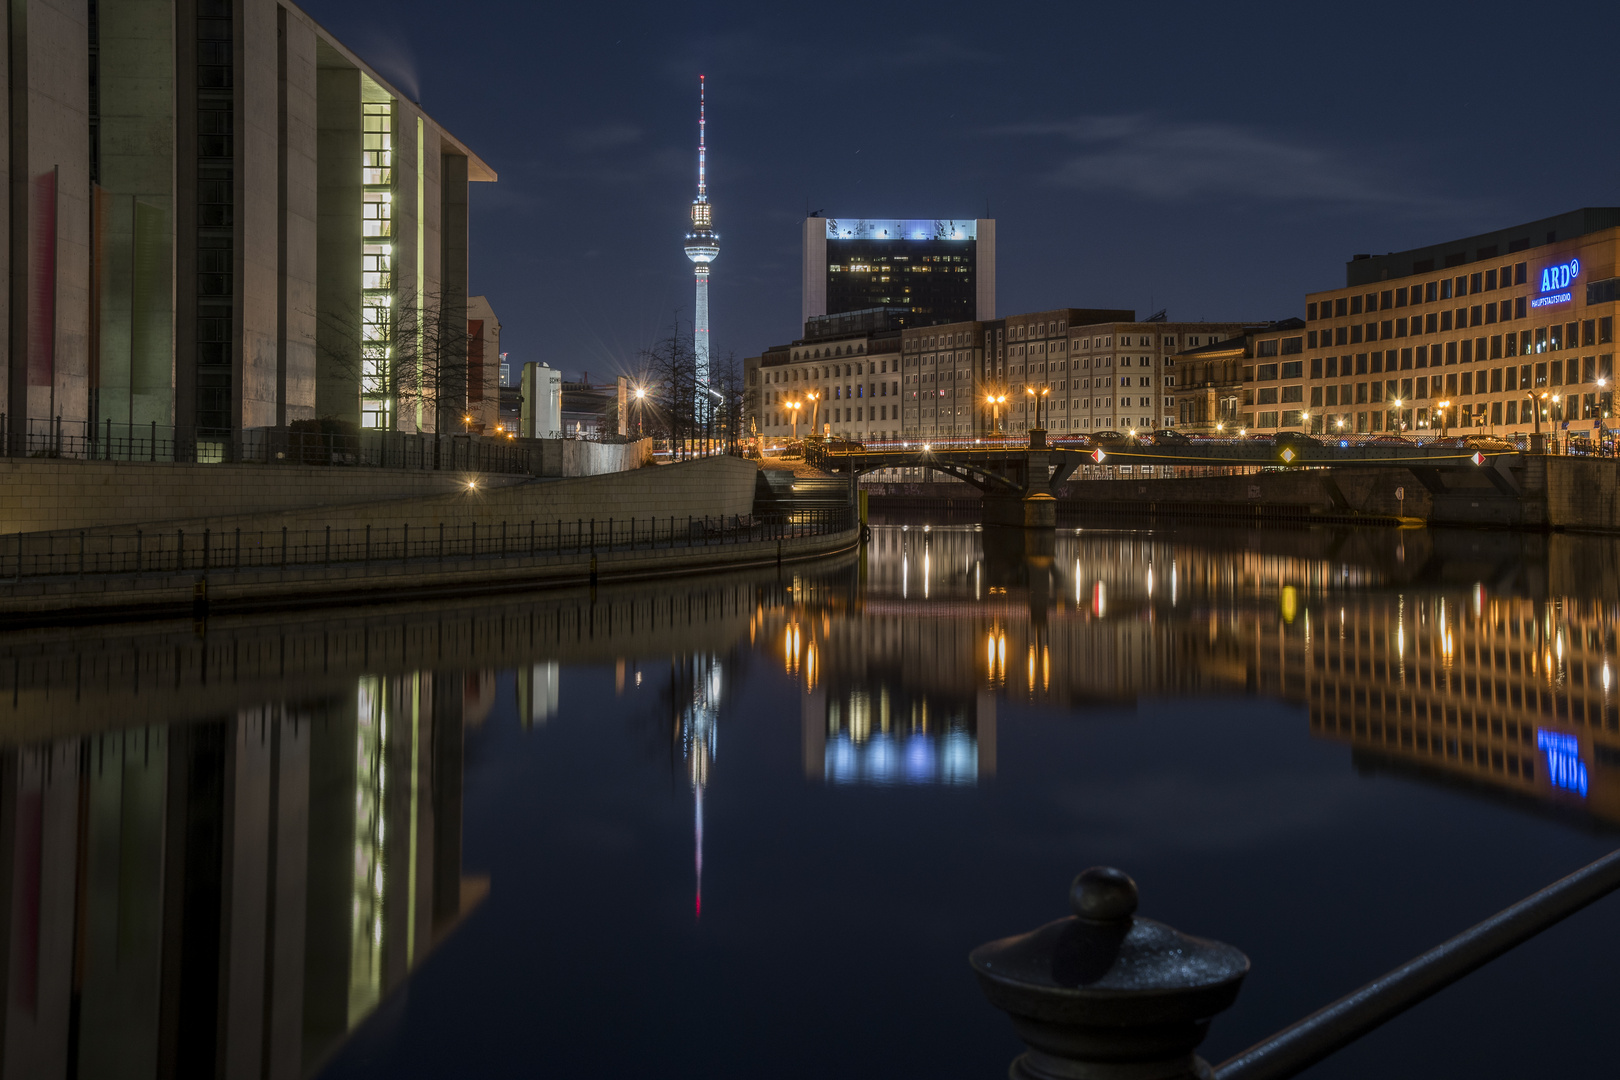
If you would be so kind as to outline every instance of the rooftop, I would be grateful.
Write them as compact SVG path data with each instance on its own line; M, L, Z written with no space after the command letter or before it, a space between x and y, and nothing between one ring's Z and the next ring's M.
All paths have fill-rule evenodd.
M1572 239L1610 228L1620 227L1620 207L1597 207L1580 209L1520 225L1425 247L1378 256L1358 255L1346 264L1346 287L1355 287L1493 258L1539 246Z

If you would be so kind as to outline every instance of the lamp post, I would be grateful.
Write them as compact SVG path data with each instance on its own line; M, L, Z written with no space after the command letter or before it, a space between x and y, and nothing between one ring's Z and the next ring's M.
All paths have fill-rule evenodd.
M1038 393L1033 387L1026 387L1026 393L1033 399L1035 420L1034 428L1043 428L1040 422L1041 412L1041 403L1050 392L1050 387L1042 387Z
M638 437L643 433L644 400L646 395L646 391L644 387L637 387L633 394L636 400L637 423Z
M797 441L797 424L800 410L803 403L799 401L786 402L786 407L790 412L792 427L792 439Z
M819 405L819 395L813 392L808 392L805 397L811 402L812 414L809 437L814 437Z
M1447 411L1451 404L1449 400L1443 400L1438 403L1436 411L1440 421L1441 435L1443 437L1447 434L1449 422L1447 415Z
M1405 430L1405 426L1401 418L1401 411L1403 404L1403 400L1398 397L1392 401L1396 414L1396 428L1397 432L1401 432Z
M985 401L992 409L992 435L999 435L999 407L1006 402L1007 398L1005 394L995 395L997 394L987 394Z

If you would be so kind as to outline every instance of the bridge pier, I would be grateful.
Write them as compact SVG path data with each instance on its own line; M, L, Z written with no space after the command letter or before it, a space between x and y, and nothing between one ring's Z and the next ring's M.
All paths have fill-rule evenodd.
M1043 491L1021 497L996 495L986 495L982 501L983 524L1035 529L1056 529L1056 499Z

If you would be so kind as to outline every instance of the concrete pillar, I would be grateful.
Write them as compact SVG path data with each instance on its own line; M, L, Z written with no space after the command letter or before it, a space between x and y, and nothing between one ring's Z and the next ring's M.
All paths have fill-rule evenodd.
M175 23L173 0L131 0L125 3L98 6L99 161L94 258L96 409L97 422L112 421L120 438L126 426L171 425L173 418L174 341Z
M89 288L91 207L89 201L87 12L83 0L9 0L10 101L8 166L11 183L9 266L10 304L6 411L13 424L18 416L79 421L89 417Z
M362 251L363 238L360 211L363 200L360 71L351 67L322 67L317 74L317 165L316 282L315 415L359 424L359 391Z

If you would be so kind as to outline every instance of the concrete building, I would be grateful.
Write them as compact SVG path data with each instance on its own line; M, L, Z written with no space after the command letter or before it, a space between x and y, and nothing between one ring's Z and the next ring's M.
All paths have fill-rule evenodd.
M1171 358L1175 367L1175 427L1183 431L1217 435L1245 432L1254 422L1256 340L1262 336L1276 344L1279 354L1285 343L1292 349L1305 325L1300 319L1290 319L1244 328L1243 332L1229 339L1212 338L1200 346L1189 335L1188 347ZM1292 392L1288 403L1273 402L1279 409L1293 403ZM1279 358L1278 364L1292 364L1298 362Z
M892 313L881 311L809 320L804 338L745 360L750 419L767 441L790 437L814 432L864 441L901 438L982 437L995 433L1020 434L1036 425L1035 398L1041 399L1040 421L1055 434L1108 430L1147 430L1176 424L1175 353L1242 333L1246 324L1137 322L1132 311L1067 308L988 320L900 328Z
M1358 256L1347 264L1345 287L1306 294L1306 327L1256 338L1252 430L1290 428L1332 433L1468 431L1525 434L1536 430L1588 435L1611 423L1615 315L1620 311L1620 208L1588 208L1502 230L1384 256Z
M814 217L803 221L803 277L802 320L876 308L889 309L898 326L911 327L995 318L995 221L991 219L857 219Z
M0 311L0 405L13 440L28 426L55 422L173 427L186 437L223 443L244 431L329 417L367 428L432 431L461 416L467 402L468 184L496 179L486 164L300 9L275 0L17 0L9 23L7 133L10 209L4 220L6 305Z
M520 438L560 438L563 430L562 411L562 373L546 364L530 362L524 365L522 377Z
M472 430L493 433L500 421L500 397L502 368L500 346L500 324L486 296L473 296L468 299L467 320L467 403L466 414L472 417Z

